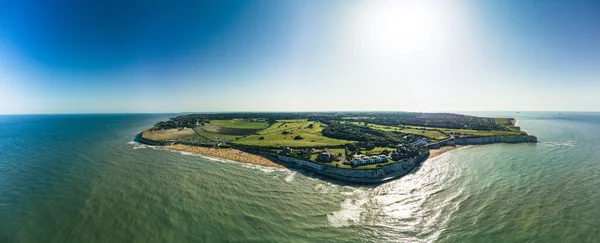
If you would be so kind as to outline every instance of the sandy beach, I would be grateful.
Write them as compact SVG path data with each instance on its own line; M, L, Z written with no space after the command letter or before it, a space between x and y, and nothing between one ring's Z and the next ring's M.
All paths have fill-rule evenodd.
M198 154L219 158L226 159L238 162L278 168L287 168L280 164L276 163L269 159L261 156L244 152L239 150L227 148L225 149L220 149L185 145L179 144L173 145L165 146L166 148L179 151L183 151ZM442 154L465 146L457 145L455 146L444 146L438 149L431 149L429 158L433 158L442 155Z
M181 151L189 152L203 155L235 161L239 162L264 166L280 168L285 168L285 167L270 160L264 157L244 152L239 150L233 149L220 149L192 146L178 144L174 145L166 146L166 148L174 150Z
M465 146L460 145L457 145L455 146L445 146L441 147L438 149L430 149L430 154L429 158L433 158L442 155L442 154L452 150L454 150Z

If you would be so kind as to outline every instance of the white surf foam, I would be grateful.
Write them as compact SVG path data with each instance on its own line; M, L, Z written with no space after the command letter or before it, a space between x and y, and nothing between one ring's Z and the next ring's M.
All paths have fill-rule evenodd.
M540 143L546 146L555 147L573 147L575 146L575 142L573 141L561 141L563 142L555 141L549 141Z
M345 199L341 204L341 210L334 212L330 213L327 217L329 225L336 227L345 227L356 224L361 222L361 217L365 209L365 204L370 200L366 192L359 189L356 189L350 197Z
M293 181L294 179L294 175L295 177L296 172L290 172L285 178L284 180L289 183Z

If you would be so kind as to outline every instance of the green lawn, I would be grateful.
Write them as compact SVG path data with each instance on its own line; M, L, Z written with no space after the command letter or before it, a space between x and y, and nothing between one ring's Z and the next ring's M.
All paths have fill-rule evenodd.
M305 122L308 120L306 119L290 119L286 120L277 120L278 122L287 123L301 122Z
M425 136L430 138L434 140L442 140L450 137L445 134L453 133L478 136L513 136L526 135L526 133L518 130L514 127L508 118L493 118L501 125L507 127L510 131L487 131L479 130L461 129L439 128L432 127L412 126L405 126L399 127L391 126L387 126L369 123L368 126L375 129L387 131L395 131L403 133L412 134L416 134ZM350 123L361 126L365 124L362 122L348 122Z
M211 120L209 124L225 128L251 129L264 129L268 127L268 122L264 120L255 120L237 119L234 119L230 120Z
M381 154L382 151L387 150L390 152L391 152L397 149L395 148L380 147L375 147L373 150L369 150L369 151L362 149L361 152L366 155L370 156L373 155L377 155Z
M213 133L207 132L200 129L195 129L198 134L207 138L231 138L235 139L236 138L240 138L241 136L236 135L232 135Z
M369 123L368 126L375 129L387 131L394 131L409 134L413 134L422 135L430 138L434 140L442 140L447 138L449 137L445 135L436 129L428 128L413 128L405 127L387 126ZM365 124L362 122L350 122L350 123L361 126Z
M503 131L489 131L481 130L459 129L439 128L421 127L415 126L411 126L407 128L418 129L435 129L443 132L447 134L452 133L462 134L466 135L483 136L513 136L526 135L526 133L524 132L519 131L515 130Z
M233 142L235 144L257 146L291 147L332 146L341 145L350 143L350 141L341 140L325 137L321 133L323 129L326 125L321 123L304 120L288 120L284 121L279 121L269 127L254 134L244 137ZM297 141L293 139L298 135L304 138ZM264 139L260 140L258 139L264 136ZM312 123L313 128L309 128ZM282 134L285 132L289 134Z
M515 127L511 121L512 121L512 119L506 118L494 118L497 123L504 126L508 128L512 131L516 132L520 132L520 130L519 130Z

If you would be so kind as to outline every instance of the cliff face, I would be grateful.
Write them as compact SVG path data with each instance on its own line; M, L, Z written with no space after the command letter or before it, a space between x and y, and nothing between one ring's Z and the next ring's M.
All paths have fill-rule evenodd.
M452 140L448 140L440 142L439 143L440 146L469 145L487 144L500 143L524 143L533 142L533 143L537 142L537 137L529 135L525 136L500 136L480 137L458 138Z
M345 181L360 183L376 183L399 177L410 172L429 157L429 152L426 152L419 155L404 162L391 164L375 169L349 169L334 167L294 158L280 155L276 155L278 159L305 169L330 177Z
M349 169L334 167L285 156L274 154L277 158L283 161L299 167L305 169L330 177L345 181L360 183L377 183L402 176L410 172L429 157L429 151L404 162L391 164L375 169ZM537 142L536 136L492 136L490 137L480 137L460 138L438 142L439 146L470 145L501 143L532 143Z
M134 137L134 141L145 144L149 145L158 146L163 146L172 145L176 142L168 141L154 141L149 139L143 138L142 134L144 132L137 134L135 138Z

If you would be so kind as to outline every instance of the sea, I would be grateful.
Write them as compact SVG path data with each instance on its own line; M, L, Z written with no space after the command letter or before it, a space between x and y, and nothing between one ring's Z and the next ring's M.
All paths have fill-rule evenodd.
M540 143L482 145L464 147L425 161L419 168L402 178L378 185L354 185L322 178L307 171L269 168L172 151L133 142L134 135L158 122L177 114L24 115L0 115L0 242L442 242L600 242L600 113L538 112L472 112L467 114L498 117L515 117L523 130L538 137Z

